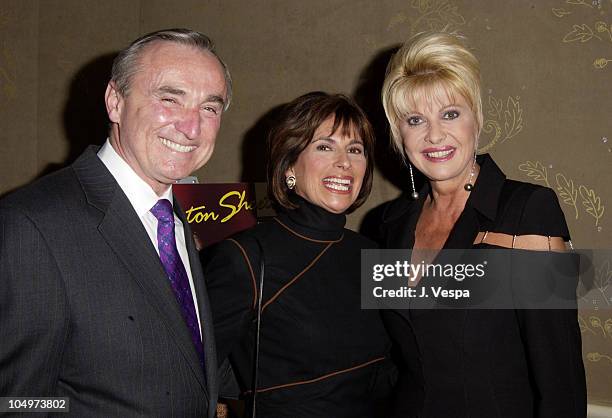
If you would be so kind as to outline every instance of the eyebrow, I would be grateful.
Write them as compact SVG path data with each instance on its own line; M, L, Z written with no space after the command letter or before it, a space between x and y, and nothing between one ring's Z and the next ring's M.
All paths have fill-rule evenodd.
M444 111L450 108L460 108L465 107L461 105L456 103L452 103L440 108L438 111ZM406 111L405 116L421 115L424 115L425 112L424 112L417 110Z
M218 103L222 105L225 105L225 101L221 96L217 95L210 95L206 98L205 102L213 102Z
M169 86L162 86L157 89L158 93L163 93L170 94L178 96L185 96L186 92L182 89ZM223 107L225 104L224 98L217 94L213 94L206 97L205 103L208 103L212 102L221 104Z
M161 93L165 93L179 96L183 96L186 94L184 90L177 88L176 88L169 86L162 86L157 89L157 91Z
M321 137L313 140L311 143L314 143L319 141L323 141L333 143L337 143L338 141L331 137L327 136L323 137ZM364 145L364 144L363 140L359 139L351 139L348 144L349 145L359 144L360 145Z

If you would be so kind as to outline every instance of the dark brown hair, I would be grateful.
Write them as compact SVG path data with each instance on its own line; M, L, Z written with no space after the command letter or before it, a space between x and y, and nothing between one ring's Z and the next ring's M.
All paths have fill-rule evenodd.
M363 142L367 165L361 189L356 200L347 211L349 212L361 206L366 200L371 190L373 173L373 154L375 143L373 128L361 108L350 98L341 94L330 94L323 92L311 92L297 98L285 106L275 126L271 131L268 138L268 193L280 206L290 209L296 208L295 204L290 201L288 189L285 182L285 172L294 165L300 155L312 141L315 131L330 117L335 118L331 134L335 133L340 128L343 135L356 134Z

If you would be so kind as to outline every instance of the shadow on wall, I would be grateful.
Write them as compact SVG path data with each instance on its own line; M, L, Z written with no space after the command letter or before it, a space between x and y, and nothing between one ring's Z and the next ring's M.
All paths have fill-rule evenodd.
M377 54L364 70L360 73L358 84L353 95L355 99L365 112L373 126L377 139L375 153L375 162L379 172L385 179L401 190L405 190L408 184L400 159L392 150L390 146L390 134L388 124L381 101L381 92L388 62L399 47L398 45L383 50Z
M270 130L274 127L278 120L284 107L287 104L281 104L268 111L261 117L257 121L245 134L243 138L241 150L241 166L242 170L240 178L242 182L266 182L267 158L267 140Z
M52 163L45 167L38 177L42 176L70 164L91 144L102 145L108 135L109 124L104 102L104 96L107 84L111 75L112 63L117 53L109 53L96 58L87 63L76 73L72 79L63 112L63 121L65 136L69 144L69 148L66 160L62 163Z
M375 162L379 175L405 193L410 194L411 190L409 173L401 159L392 149L390 143L390 132L381 99L381 93L388 62L401 45L397 44L383 50L376 54L360 75L357 87L353 95L355 99L365 112L373 126L377 139L375 151ZM359 229L360 233L378 242L378 230L387 201L369 211L364 217ZM417 191L423 183L424 178L418 171L414 170Z
M108 120L104 102L104 93L111 74L112 63L117 53L109 53L94 59L82 67L72 78L63 111L63 121L65 137L69 145L66 160L60 163L50 163L36 175L36 179L66 166L73 162L85 149L89 144L101 145L108 135ZM0 198L9 194L20 187L0 193Z

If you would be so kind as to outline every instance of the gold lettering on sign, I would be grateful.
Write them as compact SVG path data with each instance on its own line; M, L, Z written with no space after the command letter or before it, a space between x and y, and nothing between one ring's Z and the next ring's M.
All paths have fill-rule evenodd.
M208 221L209 217L216 221L220 216L213 211L207 212L199 212L207 207L204 205L198 207L192 207L186 211L187 219L188 223L199 223Z
M247 202L245 199L245 191L238 191L234 190L227 193L219 199L219 207L229 209L229 213L224 216L219 222L224 223L228 221L242 210L253 210L253 203ZM190 207L186 212L188 223L199 223L206 222L210 219L217 221L224 213L218 213L213 210L205 211L206 207L205 205L194 207Z
M236 191L231 191L227 193L220 199L219 204L222 207L228 208L232 211L219 222L223 223L226 222L238 213L244 208L247 210L253 210L253 205L245 201L245 191L240 192ZM225 203L226 199L228 199L233 196L239 196L240 199L237 206L230 203Z

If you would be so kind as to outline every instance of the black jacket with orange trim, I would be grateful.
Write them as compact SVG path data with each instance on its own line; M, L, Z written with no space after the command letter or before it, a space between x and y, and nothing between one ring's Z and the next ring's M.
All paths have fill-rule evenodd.
M360 309L360 249L375 248L376 244L362 236L345 228L345 216L331 213L302 199L295 197L300 208L280 213L278 217L222 242L206 252L204 259L206 280L211 302L219 360L229 356L242 390L250 391L253 363L255 313L261 256L265 261L265 280L263 288L257 411L259 417L335 417L384 417L386 401L396 377L395 369L389 359L390 343L378 311Z

